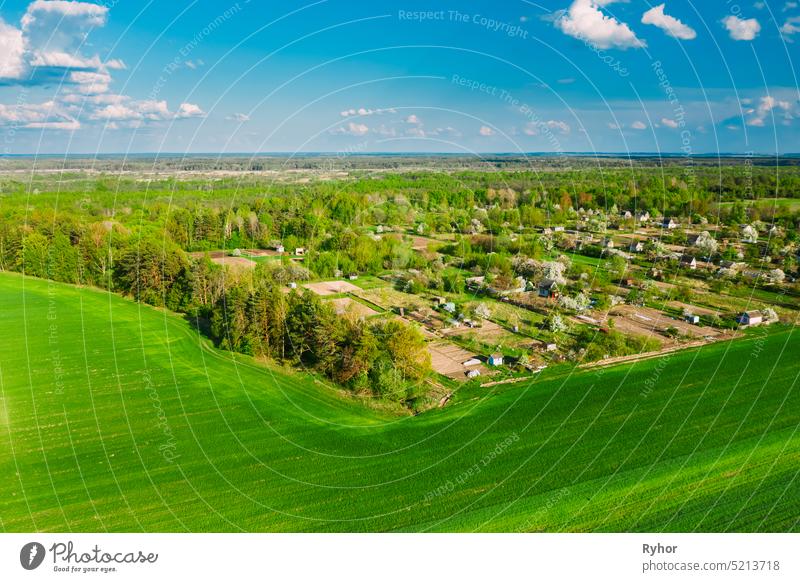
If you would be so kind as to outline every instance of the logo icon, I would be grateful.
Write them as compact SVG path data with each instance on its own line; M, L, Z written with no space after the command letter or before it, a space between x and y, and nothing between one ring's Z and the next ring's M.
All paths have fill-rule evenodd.
M46 554L44 546L37 542L30 542L23 546L20 552L20 562L23 568L27 570L33 570L40 566L44 559Z

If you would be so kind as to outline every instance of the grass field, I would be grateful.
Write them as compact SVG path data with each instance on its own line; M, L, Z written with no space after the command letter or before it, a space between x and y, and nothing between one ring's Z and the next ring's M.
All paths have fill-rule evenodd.
M800 531L800 398L797 330L787 328L622 367L574 373L559 370L530 382L465 391L446 407L414 417L379 412L299 373L287 374L209 347L183 319L103 292L0 273L0 470L0 531L475 531Z

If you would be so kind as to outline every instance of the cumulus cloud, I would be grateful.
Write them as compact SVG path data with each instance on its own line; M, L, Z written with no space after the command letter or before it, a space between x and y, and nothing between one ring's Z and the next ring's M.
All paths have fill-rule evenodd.
M745 124L755 127L763 127L768 116L775 115L774 110L779 110L779 115L782 115L784 121L789 121L793 118L791 102L784 100L778 100L771 96L764 96L759 101L757 107L748 109L745 113L749 116Z
M17 79L21 77L25 69L25 65L23 60L24 50L24 42L21 30L15 28L0 20L0 78L6 78Z
M203 117L205 114L199 106L195 104L189 103L181 103L178 111L176 115L176 119L185 119L190 118ZM167 103L161 102L165 105Z
M345 110L340 112L340 116L344 117L359 116L363 116L378 115L386 113L394 113L397 111L393 108L380 108L374 109L361 107L359 108L353 108Z
M84 54L83 49L91 45L86 42L91 31L106 24L109 11L108 6L86 2L59 0L35 0L29 4L17 27L0 20L0 80L4 84L46 85L54 82L58 87L52 99L40 104L30 103L9 109L6 105L0 111L0 125L14 124L21 128L72 130L80 129L82 121L98 121L132 127L145 123L204 116L198 104L182 103L176 112L171 112L164 101L150 100L138 101L130 97L111 93L112 71L126 69L125 63L119 59L104 59L96 54Z
M416 115L412 114L413 115L409 115L406 119L406 123L413 124L421 124L421 120Z
M599 49L619 48L621 49L646 47L646 43L638 38L627 24L603 13L601 8L615 1L613 0L574 0L570 7L556 18L555 23L556 27L566 34L583 41Z
M788 18L784 24L780 28L780 32L786 41L793 42L792 36L800 31L800 16L796 16Z
M479 134L482 136L487 137L495 135L495 133L493 129L487 126L481 126L479 130Z
M631 128L637 130L645 130L647 127L647 125L641 121L637 120L638 121L634 121L631 125Z
M676 129L679 127L679 123L673 119L667 118L662 118L661 121L662 125L672 129Z
M363 136L370 132L369 127L365 124L352 122L348 122L346 126L341 126L331 130L331 133L336 134L346 134L356 136Z
M677 39L686 40L691 40L696 38L696 32L691 28L672 16L665 14L665 4L661 4L645 12L642 17L642 23L656 26Z
M736 16L729 15L722 21L730 36L733 40L742 41L749 41L754 40L761 30L761 26L757 19L753 18L749 19L742 19Z
M19 128L41 129L75 130L80 128L80 122L69 114L59 103L51 100L40 104L18 104L14 106L0 105L0 125L13 125Z

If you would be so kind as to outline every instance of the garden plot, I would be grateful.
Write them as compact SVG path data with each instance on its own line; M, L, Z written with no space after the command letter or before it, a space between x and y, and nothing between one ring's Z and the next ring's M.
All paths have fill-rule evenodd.
M324 282L308 283L301 285L305 288L310 290L318 295L323 296L361 291L360 288L346 281L328 281Z
M339 316L350 312L360 318L364 318L379 314L378 312L363 304L348 297L330 299L329 301L333 306L335 311Z
M625 305L613 308L611 312L615 328L621 332L655 337L666 344L678 343L677 339L671 338L664 333L670 327L677 329L679 334L691 337L717 337L723 334L720 331L712 328L695 325L678 318L674 318L652 308ZM608 317L603 320L608 322Z
M449 342L440 341L427 344L427 348L431 356L431 364L433 369L438 373L460 381L464 381L468 380L467 372L470 370L477 370L482 376L491 373L486 366L482 363L465 367L463 363L476 359L475 355Z
M210 260L215 263L220 265L227 266L233 269L237 269L241 270L252 269L256 266L256 262L246 258L242 257L220 256L222 257L212 257Z

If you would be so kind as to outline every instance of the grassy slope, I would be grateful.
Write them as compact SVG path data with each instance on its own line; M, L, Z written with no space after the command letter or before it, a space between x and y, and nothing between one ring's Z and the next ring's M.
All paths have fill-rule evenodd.
M797 332L788 331L621 367L510 386L489 398L460 397L452 406L413 418L375 412L303 377L270 371L245 358L209 349L182 319L102 292L3 274L0 278L0 471L0 529L57 531L422 530L797 530L800 505L800 395ZM159 448L168 442L154 405L158 403L175 438L176 461L167 463ZM520 438L485 466L479 462L510 434ZM61 358L63 393L58 394L55 360ZM656 382L648 397L639 394L648 378ZM440 487L451 490L426 501L426 494ZM480 471L458 480L477 461Z

